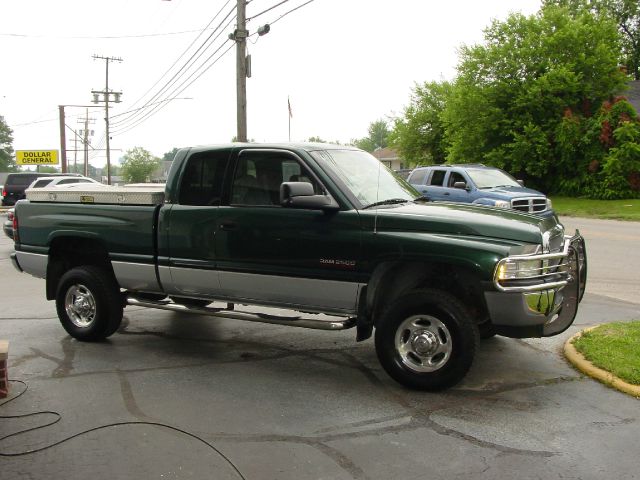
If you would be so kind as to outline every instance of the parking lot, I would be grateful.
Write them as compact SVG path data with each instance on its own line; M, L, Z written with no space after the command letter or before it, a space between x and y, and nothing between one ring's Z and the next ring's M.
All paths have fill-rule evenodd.
M640 426L640 401L598 384L568 366L559 351L567 338L584 327L605 321L640 319L639 254L640 228L637 223L564 219L568 229L580 228L587 241L589 260L589 286L574 326L560 336L542 340L517 340L497 337L482 343L476 363L462 384L441 394L411 392L393 382L378 364L372 340L356 344L354 331L324 332L127 307L121 331L103 343L80 343L70 338L59 325L53 303L44 300L44 281L15 272L8 259L13 243L3 235L0 241L0 289L2 293L0 337L10 340L9 377L25 383L11 383L10 399L28 387L23 395L0 408L0 417L45 411L60 414L58 423L1 441L2 454L39 450L31 454L0 458L2 480L25 478L105 479L116 478L311 479L528 478L600 479L606 475L621 479L640 478L637 455ZM57 420L54 413L0 420L0 437Z

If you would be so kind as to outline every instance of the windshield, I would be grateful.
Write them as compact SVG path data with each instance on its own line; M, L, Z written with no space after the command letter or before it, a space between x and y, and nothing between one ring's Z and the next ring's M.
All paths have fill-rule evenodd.
M500 170L486 169L468 169L467 173L472 180L479 189L496 187L501 186L510 186L521 187L521 185L512 177L506 173Z
M398 177L374 157L366 152L354 150L330 150L326 151L316 151L311 153L323 166L325 165L339 177L364 207L387 200L404 200L411 201L421 196L416 190Z

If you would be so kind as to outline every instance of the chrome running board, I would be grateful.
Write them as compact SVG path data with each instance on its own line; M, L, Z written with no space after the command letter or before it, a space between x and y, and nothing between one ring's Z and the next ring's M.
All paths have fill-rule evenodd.
M127 305L159 309L185 313L189 313L202 315L262 323L292 326L296 327L323 330L343 330L351 328L356 325L356 318L346 318L342 320L326 320L306 318L295 316L290 317L233 310L222 308L203 307L187 306L166 300L155 301L151 300L140 300L130 296L125 296Z

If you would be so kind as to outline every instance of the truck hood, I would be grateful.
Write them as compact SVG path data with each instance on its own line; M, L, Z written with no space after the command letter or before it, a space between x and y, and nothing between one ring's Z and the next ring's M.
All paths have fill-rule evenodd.
M543 193L530 188L513 186L500 186L490 188L478 189L478 191L484 194L489 193L502 196L506 199L516 198L521 197L546 197Z
M558 222L553 218L542 218L532 215L516 212L512 210L456 203L419 203L409 202L409 203L375 209L361 211L362 214L373 219L377 215L375 222L377 231L399 231L485 237L525 243L540 244L542 240L542 233L554 227Z

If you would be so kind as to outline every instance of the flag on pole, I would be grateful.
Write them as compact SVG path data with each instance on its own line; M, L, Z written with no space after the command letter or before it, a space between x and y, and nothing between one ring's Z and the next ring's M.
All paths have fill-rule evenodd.
M292 118L292 111L290 101L288 96L287 103L288 101L288 107L289 117Z

